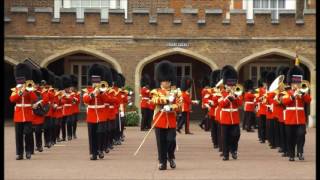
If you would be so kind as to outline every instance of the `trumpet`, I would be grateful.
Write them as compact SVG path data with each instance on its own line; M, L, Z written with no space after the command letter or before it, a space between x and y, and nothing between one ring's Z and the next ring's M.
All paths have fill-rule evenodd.
M237 96L241 96L243 93L243 86L240 84L236 84L236 85L230 88L229 87L229 91L230 91L232 95Z
M300 85L299 90L301 93L307 93L310 89L310 85L309 81L305 80L303 80Z
M36 86L33 80L27 80L23 85L18 88L20 92L21 90L21 92L25 91L25 90L30 92L35 90L36 88ZM14 90L14 88L11 89Z

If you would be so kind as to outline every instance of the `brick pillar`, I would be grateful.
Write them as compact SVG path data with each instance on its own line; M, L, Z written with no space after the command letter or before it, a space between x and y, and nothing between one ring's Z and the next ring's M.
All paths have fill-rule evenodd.
M303 21L304 12L303 14L304 8L305 0L296 0L296 12L295 19L296 17L296 22Z

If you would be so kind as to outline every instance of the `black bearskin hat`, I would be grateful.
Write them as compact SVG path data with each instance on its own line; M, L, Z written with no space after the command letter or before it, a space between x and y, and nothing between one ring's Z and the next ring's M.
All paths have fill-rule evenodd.
M78 78L76 76L72 74L71 76L70 74L71 82L71 86L76 87L77 87L78 83Z
M203 88L207 86L210 86L210 80L208 76L204 76L201 80L200 85L201 83L201 88Z
M173 84L170 85L176 85L176 71L173 63L170 62L166 60L159 62L155 68L155 78L159 83L165 81L169 81Z
M300 83L304 78L304 71L301 67L297 66L293 66L295 67L289 69L286 76L287 76L287 82L288 84L295 83ZM298 76L302 77L300 79L296 77Z
M221 78L220 74L221 76L221 70L217 69L219 70L215 70L211 72L210 77L210 85L211 87L215 87L215 86Z
M266 82L268 86L269 87L276 78L276 73L273 71L269 71L266 76Z
M110 68L113 80L114 81L112 81L114 86L118 87L118 83L119 85L118 80L118 73L115 69L111 68Z
M104 70L104 76L101 78L102 80L107 82L109 87L113 86L112 85L113 79L111 71L109 67L107 66L105 66L101 65Z
M183 92L184 91L188 90L191 86L192 82L192 78L188 76L184 76L181 80L181 83L180 88Z
M14 71L14 75L16 80L22 77L25 79L23 80L30 80L34 79L32 77L32 69L27 64L23 63L19 63L15 68ZM19 82L16 83L20 84Z
M276 71L277 76L284 75L284 81L282 82L287 83L287 76L286 78L287 72L288 72L290 68L288 67L283 66L279 66Z
M50 85L53 85L55 81L55 76L56 76L53 72L49 70L48 73L49 71L49 82L46 82Z
M44 68L40 68L40 70L42 73L42 80L45 80L47 84L49 81L49 75L50 77L48 69Z
M32 73L32 77L34 78L32 78L35 84L40 84L42 79L42 74L40 70L41 69L33 69Z
M143 75L140 81L140 87L143 87L149 85L150 87L151 80L149 75L147 74L143 74Z
M122 87L121 88L125 86L125 78L120 72L118 75L118 78L120 78L119 85L118 87Z
M101 65L97 64L93 64L89 67L88 71L89 83L89 85L92 85L92 76L99 76L102 81L105 77L105 72L106 68L105 68Z
M253 81L248 79L248 81L247 79L244 83L244 87L245 91L252 90L253 90L254 82Z
M260 74L260 79L258 81L258 87L263 87L263 83L266 83L266 76L268 73L268 71L264 70L265 71L261 71Z
M60 76L56 76L55 78L55 82L53 86L55 88L59 90L62 90L63 89L62 82L62 78Z
M223 79L223 84L230 86L236 85L238 77L238 75L237 71L234 69L235 68L229 65L227 65L223 67L221 71L221 75Z
M62 88L65 89L71 87L72 83L72 81L69 75L64 74L64 75L61 76L62 82Z

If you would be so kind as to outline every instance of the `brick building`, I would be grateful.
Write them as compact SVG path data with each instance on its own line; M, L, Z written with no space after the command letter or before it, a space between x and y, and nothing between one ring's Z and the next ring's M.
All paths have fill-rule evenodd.
M65 73L72 73L78 76L80 89L87 85L88 78L86 74L88 66L93 62L99 62L113 67L124 74L127 79L127 84L135 89L136 99L138 102L139 82L142 73L148 73L153 76L155 64L161 60L166 59L174 62L177 66L177 76L190 75L194 78L196 85L196 94L199 99L199 79L212 69L222 68L226 64L232 64L239 72L241 82L249 78L255 81L259 78L260 71L264 69L274 69L280 65L293 65L295 56L296 47L298 47L302 66L306 72L306 77L311 83L311 92L314 99L308 109L311 117L315 117L315 85L316 80L315 25L316 17L315 0L5 0L5 63L7 74L12 74L14 66L29 56L43 67L47 67L58 75ZM14 86L14 79L12 75L7 79L6 89L9 96L10 87ZM8 102L6 107L7 117L12 116L12 105ZM195 108L196 113L200 109Z

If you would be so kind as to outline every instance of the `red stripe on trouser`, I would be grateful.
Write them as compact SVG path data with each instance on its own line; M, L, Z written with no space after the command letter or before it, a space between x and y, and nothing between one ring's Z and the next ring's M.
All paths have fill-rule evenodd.
M190 113L188 112L186 112L186 117L187 115L186 120L185 132L189 132L190 116Z

